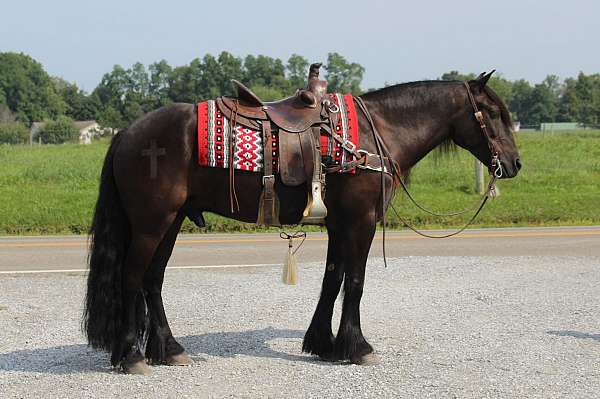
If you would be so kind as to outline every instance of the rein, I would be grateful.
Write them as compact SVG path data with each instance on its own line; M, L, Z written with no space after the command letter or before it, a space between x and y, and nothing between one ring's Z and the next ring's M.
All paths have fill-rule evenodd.
M486 191L483 195L479 205L470 219L463 227L451 233L438 236L430 235L418 230L413 226L404 218L399 215L392 202L389 204L397 217L407 227L414 232L424 237L431 238L446 238L454 236L461 233L471 225L477 217L485 205L489 197L494 195L496 180L502 177L503 173L502 166L499 160L499 152L494 141L490 135L488 130L482 113L479 109L473 95L467 82L463 82L473 109L474 115L480 126L490 150L491 158L491 177ZM392 161L391 155L378 131L370 114L361 97L355 97L355 99L369 123L373 133L377 150L377 155L380 157L382 165L384 164L384 157L388 158L392 177L397 180L410 200L420 209L430 214L437 216L456 216L466 213L476 208L470 208L462 211L450 213L437 213L429 210L416 202L414 198L410 193L403 180L399 168L396 163ZM383 235L383 251L384 263L387 268L385 248L385 233L386 229L385 206L384 168L382 166L381 171L381 184Z

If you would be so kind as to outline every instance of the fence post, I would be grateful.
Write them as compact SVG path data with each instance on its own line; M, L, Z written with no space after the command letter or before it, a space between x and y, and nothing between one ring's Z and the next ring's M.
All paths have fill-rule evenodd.
M477 159L475 159L475 191L479 194L484 194L484 169L482 163Z

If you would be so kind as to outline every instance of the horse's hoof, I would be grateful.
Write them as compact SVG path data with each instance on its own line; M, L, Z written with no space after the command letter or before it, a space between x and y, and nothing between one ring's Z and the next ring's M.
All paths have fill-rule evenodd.
M123 370L126 374L143 375L150 375L152 372L151 368L148 365L145 361L146 360L141 360L134 363L125 365L122 366Z
M319 355L318 358L320 360L324 362L327 362L334 363L340 360L332 353L328 353L330 354Z
M187 366L193 364L193 361L187 352L182 352L182 353L170 356L166 358L165 364L171 366Z
M364 355L356 359L352 359L352 363L363 366L369 366L376 365L380 363L380 358L374 353L370 353L365 355Z

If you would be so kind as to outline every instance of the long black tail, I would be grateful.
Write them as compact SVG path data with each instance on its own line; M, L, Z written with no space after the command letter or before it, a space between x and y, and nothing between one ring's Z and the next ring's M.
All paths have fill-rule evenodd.
M99 193L90 233L89 271L83 321L83 328L87 336L88 342L93 348L111 351L117 341L117 334L120 330L122 305L121 292L121 272L129 244L130 238L130 229L127 217L121 203L113 172L113 157L124 132L120 132L113 138L107 153L102 169Z

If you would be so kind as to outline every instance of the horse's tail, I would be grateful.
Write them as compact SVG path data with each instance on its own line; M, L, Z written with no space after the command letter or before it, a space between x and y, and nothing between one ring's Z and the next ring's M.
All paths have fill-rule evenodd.
M103 164L100 183L99 194L90 231L89 273L87 283L87 290L83 320L83 328L88 340L88 344L94 348L108 351L112 350L117 341L117 335L120 329L122 304L121 291L121 272L129 244L130 238L130 229L127 217L121 202L113 173L113 158L124 132L119 132L112 140Z

